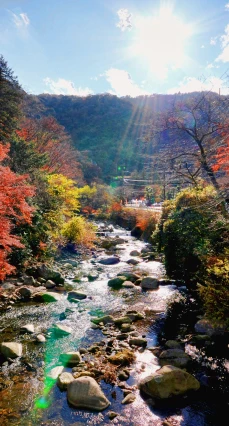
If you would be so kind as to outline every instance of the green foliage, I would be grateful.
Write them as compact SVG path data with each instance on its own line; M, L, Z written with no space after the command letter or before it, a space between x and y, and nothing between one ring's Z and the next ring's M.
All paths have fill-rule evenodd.
M153 236L153 241L158 244L159 248L164 251L165 257L165 263L167 274L171 277L188 281L196 281L197 277L204 272L204 264L207 257L212 251L217 248L217 241L221 240L221 234L218 230L218 225L214 224L216 216L216 211L211 207L217 204L216 193L211 186L203 188L186 189L180 192L174 200L164 203L162 216L160 224L156 232Z
M203 300L205 309L209 317L217 322L225 322L229 328L229 260L228 258L229 252L227 249L223 256L220 260L220 258L210 259L211 266L207 269L207 276L203 286L199 284L198 288L200 295Z
M7 63L4 59L2 55L0 55L0 141L4 142L8 140L12 132L16 127L18 118L20 113L19 107L22 97L22 91L16 77L14 76L13 71L9 68Z

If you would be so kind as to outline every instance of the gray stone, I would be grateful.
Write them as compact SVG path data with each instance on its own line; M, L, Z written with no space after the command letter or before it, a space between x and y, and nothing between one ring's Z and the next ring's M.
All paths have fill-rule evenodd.
M1 285L1 288L4 290L15 290L16 286L14 284L10 283L5 283Z
M37 268L37 272L38 276L43 278L46 280L51 280L55 282L57 284L62 284L64 283L64 279L61 275L60 272L53 270L46 265L44 264L43 264Z
M132 323L132 321L128 316L125 316L117 318L114 320L115 325L122 326L120 325L124 324Z
M55 287L56 284L51 280L47 280L44 284L45 287L47 288L51 288Z
M135 288L135 285L130 281L125 281L122 285L123 288Z
M91 320L94 324L98 324L103 323L103 324L114 323L114 319L113 316L109 315L105 315L105 316L94 318L91 319Z
M181 343L175 340L169 340L165 342L165 346L170 349L182 349L182 347Z
M174 396L187 394L186 393L191 390L198 390L200 387L200 383L190 374L183 370L170 365L166 365L151 375L142 380L140 384L140 389L148 395L154 398L159 399L166 399Z
M98 411L102 411L108 407L110 403L95 380L91 377L84 376L77 379L73 381L68 385L67 390L67 398L69 403L75 407L80 408L90 409Z
M13 342L2 342L0 348L0 350L2 354L5 358L16 358L21 356L22 354L22 345L21 343Z
M81 292L74 291L70 291L68 294L67 298L71 301L72 299L81 300L86 299L87 297L87 295Z
M30 276L24 276L23 281L25 285L32 285L32 287L35 283L35 281L34 277Z
M105 258L101 259L98 261L100 264L107 265L112 265L116 264L120 262L120 259L117 257L111 257L109 258Z
M140 275L129 271L124 271L122 272L117 274L118 278L120 276L122 276L126 278L126 280L130 281L134 283L136 281L141 278Z
M140 261L136 259L130 259L126 262L129 263L127 264L134 265L134 266L140 263Z
M153 289L151 290L156 289L159 287L159 283L157 278L155 277L148 276L148 277L143 278L141 282L141 287L144 289L149 289L147 290Z
M140 252L136 250L134 250L130 252L130 256L140 256Z

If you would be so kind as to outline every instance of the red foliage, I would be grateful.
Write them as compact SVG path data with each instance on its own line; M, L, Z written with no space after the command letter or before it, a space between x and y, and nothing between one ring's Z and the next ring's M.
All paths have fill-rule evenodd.
M212 167L213 171L217 172L218 171L220 170L226 173L229 173L229 140L226 140L221 146L217 148L216 153L214 157L214 161L215 161L214 165Z
M72 146L70 136L65 131L64 127L59 124L54 117L45 117L39 120L31 119L24 119L21 125L21 129L16 133L26 141L34 142L37 151L42 154L47 153L47 163L44 169L51 173L60 173L70 178L82 181L82 172L77 157L77 151Z
M34 195L34 188L31 186L26 184L26 180L27 176L23 175L19 176L12 172L9 167L0 166L0 280L4 279L6 275L11 273L15 269L7 261L7 257L11 250L12 246L20 248L24 247L19 238L11 233L14 224L18 224L22 222L31 223L31 216L34 209L26 203L26 198ZM0 163L6 158L9 147L0 144Z

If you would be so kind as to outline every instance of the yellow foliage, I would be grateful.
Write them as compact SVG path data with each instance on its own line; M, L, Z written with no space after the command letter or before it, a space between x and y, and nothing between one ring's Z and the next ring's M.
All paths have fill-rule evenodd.
M49 185L48 191L50 195L56 198L62 213L63 214L71 218L74 212L79 211L80 204L78 200L79 198L79 188L76 187L74 181L61 174L52 174L47 177Z
M86 246L91 247L96 238L95 234L95 230L94 226L86 221L83 217L79 216L76 216L72 218L66 223L65 223L62 229L62 233L63 237L67 240L67 242L73 243Z

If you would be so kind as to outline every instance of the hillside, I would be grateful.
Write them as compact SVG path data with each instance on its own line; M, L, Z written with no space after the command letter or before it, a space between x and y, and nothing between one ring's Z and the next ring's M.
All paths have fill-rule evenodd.
M27 95L24 110L25 116L38 118L44 115L53 115L62 126L63 125L72 138L74 147L81 152L85 177L88 182L94 179L99 178L109 184L118 175L128 175L133 172L137 174L146 173L151 166L149 158L171 142L167 135L162 135L159 141L146 139L151 122L156 113L171 109L175 101L179 98L179 102L183 103L191 99L199 99L201 93L192 93L192 94L140 96L135 98L127 97L120 98L109 94L92 95L84 97L42 94L38 96ZM213 100L217 95L212 93Z

